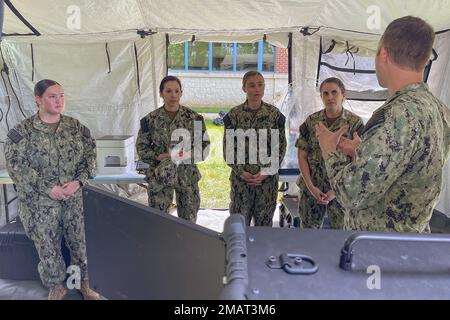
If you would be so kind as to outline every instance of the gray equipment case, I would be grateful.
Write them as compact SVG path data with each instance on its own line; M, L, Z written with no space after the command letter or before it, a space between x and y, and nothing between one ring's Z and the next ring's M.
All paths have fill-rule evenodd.
M232 215L226 220L223 235L189 222L141 205L87 185L83 190L88 261L91 285L108 299L255 299L259 300L294 299L450 299L450 237L446 235L430 235L379 233L359 233L337 230L320 230L255 227L246 227L242 215Z

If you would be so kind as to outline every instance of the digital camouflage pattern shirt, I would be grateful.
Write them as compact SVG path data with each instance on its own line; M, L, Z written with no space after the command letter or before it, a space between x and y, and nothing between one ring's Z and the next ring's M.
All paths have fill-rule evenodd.
M347 157L338 151L333 152L325 162L331 185L340 204L351 211L348 222L348 228L358 230L413 232L429 232L429 222L434 208L438 200L442 185L442 168L450 153L450 110L432 94L425 83L407 85L390 97L373 115L364 128L361 144L358 146L355 159L352 163L347 164Z

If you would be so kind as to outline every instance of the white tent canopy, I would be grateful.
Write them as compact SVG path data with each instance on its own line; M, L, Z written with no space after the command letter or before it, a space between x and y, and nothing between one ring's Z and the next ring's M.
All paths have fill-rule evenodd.
M1 123L0 140L4 141L7 131L25 116L29 116L36 111L32 90L35 83L42 78L55 79L64 86L66 94L66 113L76 117L88 126L96 137L108 134L136 135L141 117L159 105L158 83L166 73L167 42L178 43L195 37L195 41L240 42L254 42L264 37L268 42L281 47L288 47L291 33L292 75L302 119L322 107L316 89L317 70L321 38L323 46L333 40L337 43L333 52L342 52L349 46L355 46L361 56L373 56L380 36L393 19L407 15L415 15L427 20L438 33L434 48L439 57L433 64L428 82L432 91L450 106L450 31L450 0L423 1L419 0L359 0L260 0L256 1L228 0L168 0L164 1L148 0L38 0L5 0L3 35L1 46L0 64L8 66L8 74L4 68L2 75L10 79L0 86L0 102L4 115ZM380 103L352 102L351 107L368 116ZM450 214L450 192L448 188L443 190L438 210ZM450 181L450 170L446 169L444 180Z
M449 14L450 1L446 0L441 1L403 0L396 1L364 0L355 1L345 0L261 0L255 1L225 0L210 0L206 1L190 0L168 0L164 1L146 0L107 0L85 1L61 0L54 2L47 0L36 1L30 0L21 1L11 1L16 8L43 37L62 37L70 35L89 35L94 38L106 33L117 34L143 29L176 34L245 35L260 33L270 33L294 31L302 27L322 27L333 33L333 30L345 30L377 34L381 34L389 22L396 18L406 15L414 15L422 17L431 23L437 32L450 28ZM7 10L5 20L4 34L30 33L28 28ZM80 29L69 29L67 19L78 10L81 14ZM378 13L380 18L378 30L368 23L368 17Z

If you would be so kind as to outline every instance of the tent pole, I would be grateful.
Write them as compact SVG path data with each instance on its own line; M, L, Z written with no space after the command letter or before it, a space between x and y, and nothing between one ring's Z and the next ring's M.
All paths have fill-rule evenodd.
M288 83L291 84L292 82L292 32L290 32L288 38L289 36L288 45Z
M0 43L2 38L3 32L2 33L3 28L4 12L4 1L2 0L0 0Z

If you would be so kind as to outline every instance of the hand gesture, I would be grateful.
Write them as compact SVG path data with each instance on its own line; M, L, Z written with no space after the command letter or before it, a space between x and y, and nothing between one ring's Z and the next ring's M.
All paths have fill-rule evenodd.
M319 142L320 148L321 148L324 159L328 158L330 153L336 150L336 148L343 134L348 131L349 127L347 124L343 126L335 132L331 132L321 121L315 127L316 132L316 136Z
M348 139L344 137L341 137L341 138L338 145L337 146L338 150L342 151L345 154L353 159L355 159L354 158L356 154L356 149L361 142L361 138L359 137L357 132L356 131L353 135L353 139Z

